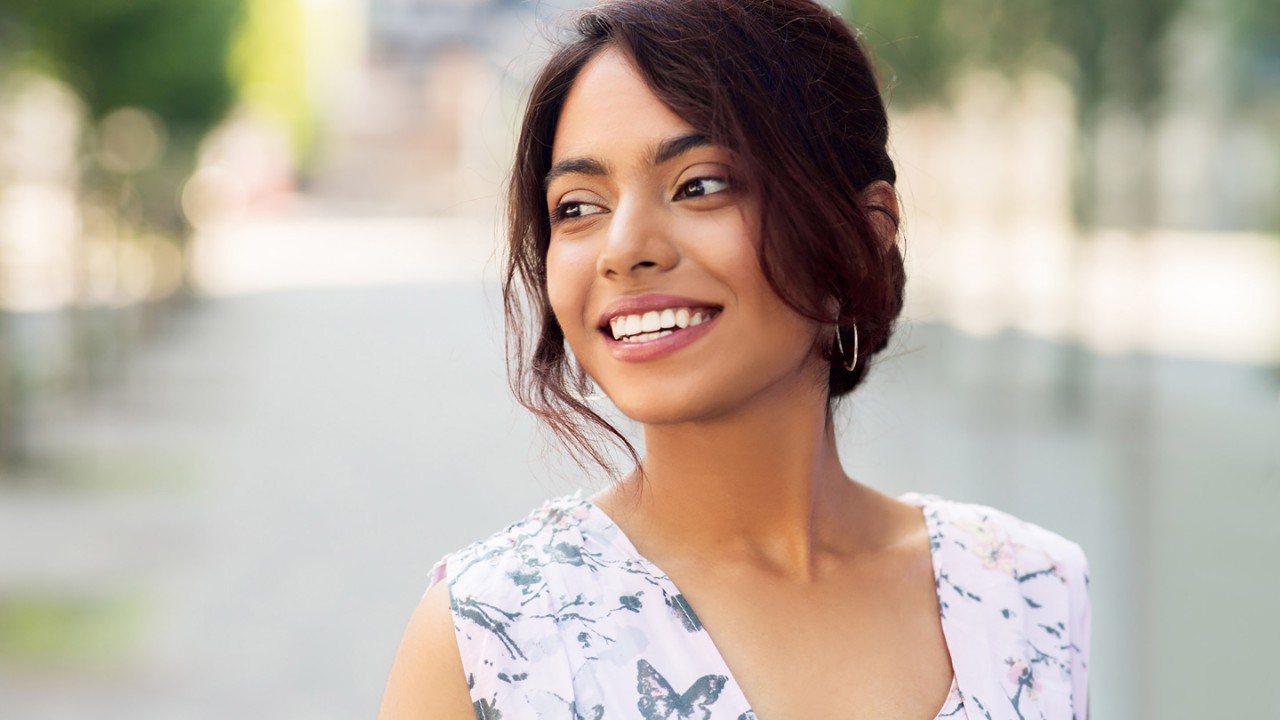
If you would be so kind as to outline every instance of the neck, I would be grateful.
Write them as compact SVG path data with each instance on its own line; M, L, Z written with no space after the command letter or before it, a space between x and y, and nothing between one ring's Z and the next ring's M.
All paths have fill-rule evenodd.
M787 576L812 577L824 552L838 551L849 542L848 519L857 487L842 470L823 394L779 387L772 398L762 398L737 411L715 419L671 425L645 425L644 481L634 473L602 496L602 502L645 555L750 563Z

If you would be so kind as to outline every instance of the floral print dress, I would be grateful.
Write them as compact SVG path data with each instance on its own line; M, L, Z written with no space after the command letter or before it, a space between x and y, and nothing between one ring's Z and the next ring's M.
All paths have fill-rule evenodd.
M645 720L755 720L750 705L696 614L669 577L640 554L607 514L579 494L552 500L507 529L444 558L433 570L432 583L447 581L458 645L478 720L500 720L639 718ZM910 492L899 499L922 508L928 530L942 625L954 672L950 693L934 718L1082 720L1086 717L1089 613L1087 564L1079 546L1049 531L991 508Z

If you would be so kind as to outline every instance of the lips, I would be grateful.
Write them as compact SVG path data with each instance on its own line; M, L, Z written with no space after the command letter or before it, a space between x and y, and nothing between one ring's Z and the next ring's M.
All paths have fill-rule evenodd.
M609 303L598 319L597 328L608 328L611 320L616 317L630 315L642 315L648 312L670 309L687 308L692 310L703 309L721 310L722 306L711 302L672 294L651 293L643 295L620 297Z
M697 341L717 326L723 312L716 312L710 319L696 325L691 325L685 328L673 328L665 333L661 332L645 334L650 338L642 341L633 341L625 338L621 340L614 339L607 326L601 331L610 354L614 359L625 362L641 362L659 359L669 355Z

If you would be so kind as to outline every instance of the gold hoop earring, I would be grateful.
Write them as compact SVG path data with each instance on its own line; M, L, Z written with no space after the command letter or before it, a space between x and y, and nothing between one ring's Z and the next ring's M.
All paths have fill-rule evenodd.
M841 362L844 369L851 372L857 365L859 347L858 333L856 323L852 325L854 341L852 360ZM840 326L837 325L835 331L835 344L839 354L842 358L846 357L843 347L840 335Z

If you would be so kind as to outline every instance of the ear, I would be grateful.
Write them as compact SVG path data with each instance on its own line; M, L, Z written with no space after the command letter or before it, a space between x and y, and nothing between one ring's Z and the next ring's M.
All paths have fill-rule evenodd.
M895 187L884 181L875 181L867 186L862 192L862 199L872 226L875 230L883 250L888 250L896 240L900 219L898 197Z

